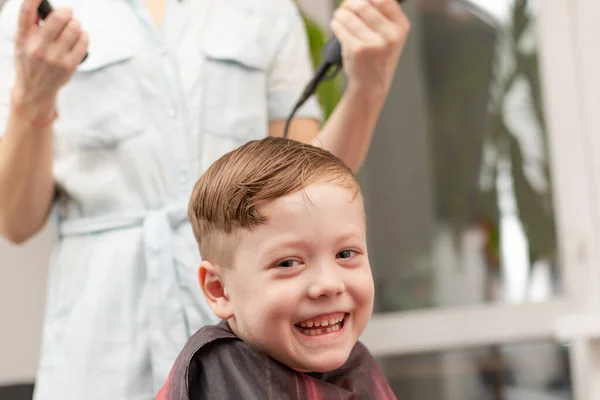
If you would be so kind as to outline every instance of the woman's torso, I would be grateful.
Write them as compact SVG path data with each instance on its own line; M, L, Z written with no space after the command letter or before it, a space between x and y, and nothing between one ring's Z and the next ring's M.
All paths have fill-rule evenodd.
M279 0L168 0L161 31L157 30L140 0L52 0L54 7L70 6L90 36L89 56L60 93L58 105L59 118L54 129L54 173L58 191L53 214L56 230L56 243L52 259L41 361L36 388L36 399L75 399L86 393L86 398L143 399L154 394L164 380L173 360L191 334L203 325L214 321L196 282L196 268L200 258L187 218L187 202L195 180L216 158L248 141L266 136L269 128L269 78L292 2ZM15 25L20 1L12 0L4 7L2 21Z

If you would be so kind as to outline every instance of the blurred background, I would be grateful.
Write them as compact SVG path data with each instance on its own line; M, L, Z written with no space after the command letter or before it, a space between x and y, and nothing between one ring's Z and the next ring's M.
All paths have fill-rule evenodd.
M588 400L600 398L593 379L598 367L589 361L600 356L587 326L600 326L600 318L595 317L598 278L597 237L593 226L600 226L594 195L596 190L594 154L600 147L590 136L598 119L597 101L588 88L600 88L600 79L586 80L599 63L593 40L600 32L593 17L600 17L600 7L591 0L413 0L404 5L413 27L367 161L359 176L366 199L369 235L369 251L376 282L376 313L363 339L377 357L399 400ZM0 387L0 399L29 399L37 365L49 249L49 232L47 228L30 242L16 249L0 239ZM336 1L300 0L315 64L329 32L327 25ZM318 96L326 116L332 111L343 89L343 75L321 87ZM590 316L575 335L565 334L565 323L577 329L581 313Z

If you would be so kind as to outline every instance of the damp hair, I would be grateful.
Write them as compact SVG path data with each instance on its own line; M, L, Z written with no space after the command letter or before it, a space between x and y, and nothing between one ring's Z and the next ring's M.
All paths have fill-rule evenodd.
M233 262L233 257L237 235L246 230L250 230L268 221L267 217L260 213L260 206L276 199L301 190L314 183L325 182L337 184L354 191L355 196L360 193L359 185L353 172L343 161L324 149L296 141L280 138L269 137L249 142L221 157L208 168L195 185L189 204L188 212L198 246L203 259L221 266L230 266Z

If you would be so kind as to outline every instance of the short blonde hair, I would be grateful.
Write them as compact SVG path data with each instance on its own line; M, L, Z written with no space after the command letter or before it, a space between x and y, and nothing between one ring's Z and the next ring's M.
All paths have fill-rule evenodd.
M355 191L356 196L360 191L359 185L351 169L342 161L327 151L317 147L288 139L268 137L264 139L252 141L223 156L210 166L195 185L189 204L188 213L199 248L203 259L221 266L230 266L233 262L235 235L242 230L250 230L268 220L257 211L260 205L300 190L311 184L323 181L339 184Z

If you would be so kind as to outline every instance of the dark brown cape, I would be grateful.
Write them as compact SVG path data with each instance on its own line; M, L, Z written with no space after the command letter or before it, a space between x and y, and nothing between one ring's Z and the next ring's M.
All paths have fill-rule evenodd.
M351 400L397 400L377 364L364 345L357 343L353 349L346 363L338 369L327 373L300 373L280 363L245 343L232 332L227 322L224 321L217 325L204 327L191 337L177 359L164 386L157 395L156 400L247 400Z

